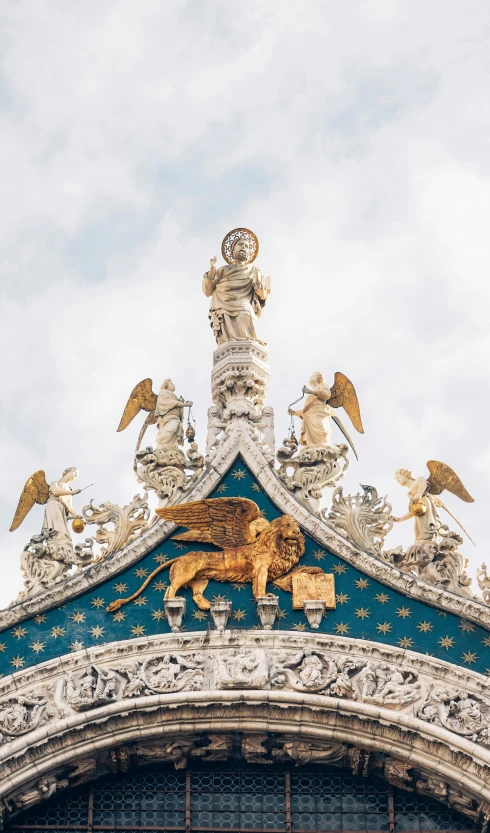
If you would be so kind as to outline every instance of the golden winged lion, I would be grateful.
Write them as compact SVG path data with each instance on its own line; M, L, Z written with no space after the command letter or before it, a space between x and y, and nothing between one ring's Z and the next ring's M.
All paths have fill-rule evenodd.
M140 589L129 598L114 600L106 610L113 611L137 597L161 570L169 568L170 584L164 598L175 598L181 588L188 587L192 590L194 603L202 610L210 609L210 603L203 595L209 581L244 583L251 582L254 598L266 595L267 582L278 580L296 566L305 551L305 542L299 526L291 516L284 515L270 522L263 518L256 503L246 498L210 498L187 504L155 510L160 517L186 527L188 531L173 536L173 540L179 541L211 543L219 547L219 551L193 551L160 565L146 580ZM318 568L307 566L306 571L319 572Z

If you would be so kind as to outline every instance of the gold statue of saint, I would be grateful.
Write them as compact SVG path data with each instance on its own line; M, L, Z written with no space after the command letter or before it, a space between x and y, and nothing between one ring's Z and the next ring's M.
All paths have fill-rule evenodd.
M213 552L196 551L187 553L160 565L146 580L138 591L129 598L115 600L108 606L107 611L113 611L137 597L160 571L170 568L170 584L164 598L175 598L182 587L191 587L195 604L202 610L210 609L210 603L203 595L209 580L238 583L252 583L254 598L266 595L268 581L275 582L295 567L305 552L305 542L299 526L291 516L284 515L269 522L261 516L259 508L253 501L243 498L212 498L172 507L157 508L156 512L161 517L187 527L189 531L174 535L172 540L212 543L221 549ZM318 567L305 567L300 569L313 573L323 572Z
M204 294L211 299L209 314L211 327L219 346L229 341L258 340L255 331L255 320L260 316L270 291L270 278L263 275L259 269L252 264L258 253L259 246L257 238L253 232L244 228L238 228L228 233L222 244L222 253L227 265L217 268L217 258L213 257L210 262L210 269L205 273L202 286Z

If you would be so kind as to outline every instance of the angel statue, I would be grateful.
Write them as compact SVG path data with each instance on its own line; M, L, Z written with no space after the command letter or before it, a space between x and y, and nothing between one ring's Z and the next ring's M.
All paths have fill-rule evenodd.
M74 466L65 469L60 479L48 485L44 471L40 470L34 473L27 481L24 487L10 528L11 532L16 530L21 524L35 503L46 506L44 516L42 532L56 532L71 541L71 537L68 527L68 518L83 520L82 516L75 512L72 505L72 496L79 494L81 490L71 488L70 484L78 475L78 471Z
M175 386L171 379L166 379L161 386L159 393L155 394L152 389L153 384L151 379L147 378L138 383L130 394L117 430L119 432L124 430L141 410L149 412L140 432L135 450L139 449L145 433L148 426L157 423L157 430L156 451L167 451L175 449L184 444L183 419L183 411L185 407L192 407L193 401L185 401L175 395Z
M360 413L358 398L353 383L343 374L336 371L333 386L327 387L322 373L316 372L310 377L309 387L303 386L303 394L308 394L302 410L294 411L289 406L288 413L292 416L298 416L302 421L300 444L307 448L332 448L331 419L337 424L347 440L357 458L354 446L345 428L338 417L334 413L333 409L343 407L350 418L356 430L360 433L364 433Z
M427 462L429 477L415 477L410 470L400 469L395 473L395 478L399 484L408 489L409 506L407 513L400 518L391 515L391 520L395 522L402 522L411 518L414 519L416 543L430 541L436 541L443 531L447 529L440 519L438 508L443 508L456 522L467 536L471 539L467 532L438 496L446 489L465 502L474 502L472 498L455 472L446 464L433 460Z
M92 550L78 547L74 549L68 525L69 518L73 519L72 529L81 533L84 528L83 518L74 511L71 498L82 490L72 488L70 484L78 475L78 470L74 467L66 468L60 479L48 485L44 471L40 470L34 473L27 481L22 491L10 530L15 531L21 524L35 503L46 506L41 534L33 536L21 555L21 567L25 580L25 590L20 594L19 600L35 595L67 577L68 571L72 566L85 566L93 556Z
M255 331L255 321L260 315L270 292L270 278L263 275L259 269L252 265L259 251L259 243L254 233L244 228L237 228L227 234L222 243L222 253L227 265L216 268L217 258L213 257L210 262L210 268L205 274L203 280L203 293L211 299L209 314L210 322L218 346L230 341L251 340L258 340Z
M438 511L440 507L449 514L467 536L472 540L462 525L438 496L446 489L465 502L474 502L472 498L455 472L446 464L433 460L426 463L429 470L429 477L416 477L407 469L398 469L395 475L397 482L408 490L409 505L407 513L401 517L389 516L392 522L402 522L409 519L414 519L415 542L404 553L401 546L384 554L403 570L414 573L432 583L440 585L451 591L468 596L473 597L473 593L468 588L471 580L466 573L467 559L457 550L463 542L462 537L442 522Z

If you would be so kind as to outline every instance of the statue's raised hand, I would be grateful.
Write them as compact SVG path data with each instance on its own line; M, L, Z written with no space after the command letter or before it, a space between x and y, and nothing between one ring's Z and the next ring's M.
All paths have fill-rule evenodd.
M216 271L217 260L217 256L215 256L210 259L210 272L213 273Z

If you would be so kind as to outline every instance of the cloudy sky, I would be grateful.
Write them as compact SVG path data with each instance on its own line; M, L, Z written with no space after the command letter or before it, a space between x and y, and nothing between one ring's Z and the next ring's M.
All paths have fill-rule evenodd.
M405 493L392 477L400 465L423 475L426 459L439 459L454 467L476 500L468 506L449 494L446 502L470 530L478 546L464 545L473 569L488 557L488 365L490 166L490 8L486 0L348 0L304 0L300 3L259 0L242 3L172 0L19 0L3 4L0 14L0 159L2 191L0 226L0 349L2 354L0 449L1 607L9 603L22 585L17 557L30 535L41 530L42 508L35 507L17 533L7 533L25 478L41 467L52 481L70 464L80 467L79 486L96 483L83 497L126 503L137 491L131 460L138 426L115 432L129 390L143 377L174 378L178 393L194 400L199 439L204 440L213 344L200 279L226 232L239 225L253 228L261 242L259 266L272 277L273 291L258 330L270 346L270 402L276 410L276 434L280 441L288 428L286 409L315 369L332 381L336 369L350 376L358 390L366 433L357 442L360 463L352 463L344 484L350 492L366 482L389 494L396 514L406 511ZM397 527L387 541L393 547L411 533Z

